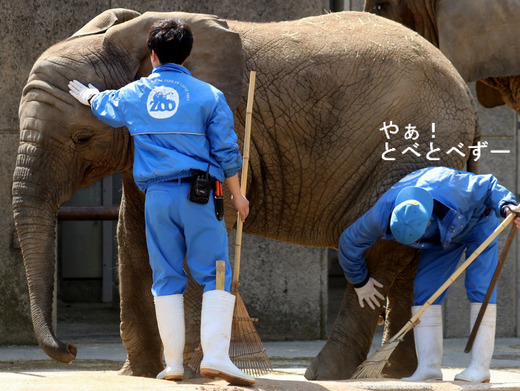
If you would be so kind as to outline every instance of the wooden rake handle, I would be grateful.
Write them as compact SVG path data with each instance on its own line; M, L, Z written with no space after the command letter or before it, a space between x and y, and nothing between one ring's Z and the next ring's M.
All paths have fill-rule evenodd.
M221 260L217 260L216 263L216 290L225 290L225 261Z
M516 235L517 229L516 225L512 225L509 235L503 249L496 268L482 304L474 324L466 346L464 352L468 354L471 350L477 333L484 315L484 314L499 278L501 272L507 258L508 253L511 246L514 240Z
M256 72L251 70L250 77L247 102L245 128L243 157L241 179L241 191L244 196L246 194L247 186L247 180L249 160L249 156L251 133L252 112L256 77ZM237 219L236 236L235 251L234 270L232 282L232 290L237 292L239 284L240 263L243 223L238 211L237 213Z
M510 213L503 221L493 232L471 255L448 279L428 300L410 320L403 327L395 336L391 338L390 342L401 338L411 329L416 325L420 317L432 304L462 273L477 257L513 220L517 215L514 213Z

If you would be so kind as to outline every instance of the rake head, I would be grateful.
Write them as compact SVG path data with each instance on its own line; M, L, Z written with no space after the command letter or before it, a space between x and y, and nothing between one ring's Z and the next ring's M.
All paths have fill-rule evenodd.
M236 292L236 299L235 310L232 327L232 334L230 348L230 357L237 367L249 374L255 376L260 376L272 372L272 366L268 356L254 325L253 322L258 320L250 317L246 308L238 292Z
M391 340L384 344L369 357L361 364L359 366L356 371L350 379L378 378L383 378L382 372L390 357L399 343L400 343L403 338L396 339Z

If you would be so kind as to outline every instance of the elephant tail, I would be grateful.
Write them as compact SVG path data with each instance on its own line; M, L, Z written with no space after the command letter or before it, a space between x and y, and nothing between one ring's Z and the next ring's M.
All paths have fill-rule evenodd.
M474 103L474 110L475 126L474 131L473 146L477 146L481 140L481 128L480 121L477 108L474 99L472 99ZM467 162L467 171L478 175L479 169L479 160L475 160L475 159L470 152Z

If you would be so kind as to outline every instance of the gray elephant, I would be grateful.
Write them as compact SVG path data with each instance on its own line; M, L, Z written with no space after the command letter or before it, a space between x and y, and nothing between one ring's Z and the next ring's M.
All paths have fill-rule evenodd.
M186 66L193 75L222 89L233 112L240 144L244 134L245 79L250 70L257 71L257 80L247 195L252 207L243 232L297 244L336 248L341 232L364 213L391 185L411 171L430 165L443 165L465 169L471 145L480 138L475 106L468 88L449 61L433 45L401 25L367 13L330 14L289 22L258 24L221 20L213 16L181 13L144 13L118 9L104 12L66 40L49 48L34 64L20 103L20 143L14 176L13 191L14 217L26 268L35 333L43 350L56 361L71 362L76 358L76 348L57 339L52 329L52 313L56 211L76 190L112 173L122 172L123 192L118 227L122 341L128 353L122 374L154 376L163 369L162 348L155 319L143 218L144 195L137 188L132 177L133 143L126 128L113 129L100 122L68 93L67 82L75 78L104 90L118 88L152 71L145 43L147 31L155 20L180 16L191 24L196 43ZM310 379L348 379L367 355L380 312L359 308L353 288L349 286L329 341L305 374ZM396 333L409 318L416 262L412 262L414 252L390 242L379 242L366 254L370 274L384 284L383 293L388 296L385 339ZM184 299L188 303L185 360L198 344L197 311L197 288L191 282ZM413 343L401 343L385 372L389 376L411 375L416 365ZM235 216L231 202L226 207L226 224L230 230ZM432 122L436 124L435 140L432 136ZM406 138L404 127L413 137Z
M364 10L401 23L415 30L436 46L450 59L466 82L476 81L477 98L484 107L490 108L505 104L520 113L520 41L517 33L520 28L520 2L513 0L490 1L486 0L466 0L450 1L428 0L365 0Z

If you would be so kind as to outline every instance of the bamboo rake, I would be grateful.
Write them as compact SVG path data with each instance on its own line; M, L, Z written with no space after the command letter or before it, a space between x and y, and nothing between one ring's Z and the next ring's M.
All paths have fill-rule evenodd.
M478 256L513 220L517 215L511 212L504 220L493 232L448 279L428 300L419 310L404 326L401 330L385 343L361 364L353 375L352 379L369 378L378 378L382 377L381 373L391 355L397 346L403 339L407 332L411 330L415 325L419 323L419 318L432 304Z
M238 290L240 269L243 223L239 212L237 212L237 218L234 265L231 291L236 297L235 309L232 327L232 332L230 350L230 357L237 367L254 376L259 376L270 373L273 370L268 356L253 323L259 319L251 319ZM252 114L256 76L256 72L251 71L250 76L246 114L242 169L241 178L241 190L242 194L246 195L249 161Z
M217 260L219 261L216 261L216 290L224 290L225 288L225 261L221 260Z
M468 354L471 350L477 333L484 315L486 309L488 305L501 272L507 258L508 253L511 246L514 240L516 235L517 229L516 225L512 224L510 232L503 249L500 257L497 263L496 269L493 275L489 286L484 299L482 303L478 314L467 342L464 352Z
M253 376L260 376L268 373L272 371L272 367L264 347L252 322L259 320L251 318L238 291L239 284L240 262L243 224L239 212L237 212L237 217L235 251L235 255L233 275L231 292L236 298L232 328L230 348L229 354L230 358L237 367ZM251 70L250 75L246 112L243 159L241 178L241 190L242 194L246 195L251 133L252 111L256 77L256 72ZM203 354L199 346L195 351L189 365L194 371L199 369Z
M254 91L256 79L256 71L250 71L250 78L247 102L246 111L245 131L243 151L241 181L241 193L246 196L249 160L250 146L251 132L252 112L254 96ZM233 275L232 286L232 292L234 293L238 291L239 281L241 248L243 223L239 212L237 212L237 220L235 250L235 255Z

